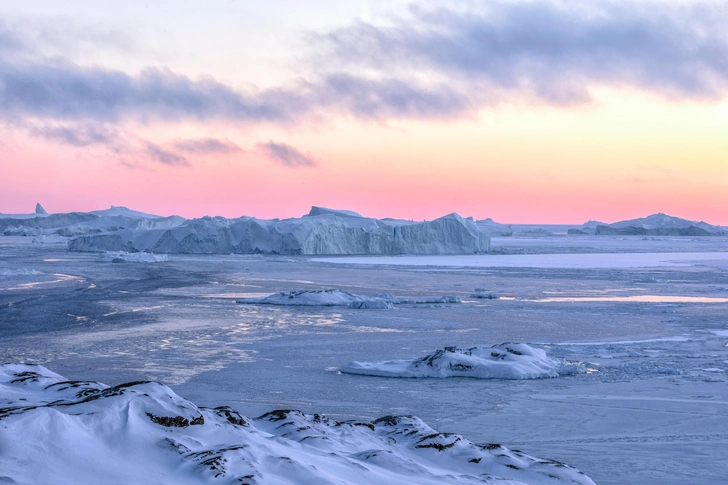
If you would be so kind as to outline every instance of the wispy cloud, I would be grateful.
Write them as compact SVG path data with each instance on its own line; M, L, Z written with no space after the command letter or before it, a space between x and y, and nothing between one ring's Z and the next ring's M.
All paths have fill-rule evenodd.
M287 144L270 140L268 143L259 143L257 146L271 161L287 167L312 167L317 165L312 157Z
M155 144L150 142L145 142L145 148L146 154L152 159L165 165L174 166L189 166L189 162L185 157L170 151L166 150Z
M226 154L243 151L239 146L229 140L222 140L214 138L204 138L202 139L191 139L177 140L174 144L174 148L180 151L195 154Z

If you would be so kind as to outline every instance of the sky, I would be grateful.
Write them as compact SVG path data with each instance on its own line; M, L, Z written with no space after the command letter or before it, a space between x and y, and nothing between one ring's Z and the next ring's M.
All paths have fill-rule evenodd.
M4 2L0 11L0 213L29 213L38 201L50 212L89 211L118 205L162 215L282 218L306 214L312 205L354 210L366 216L429 220L452 212L509 223L580 223L590 220L612 222L659 212L728 226L728 5L725 1L629 0L553 1L549 0L407 1L156 1L100 2L93 0L36 0L32 2Z

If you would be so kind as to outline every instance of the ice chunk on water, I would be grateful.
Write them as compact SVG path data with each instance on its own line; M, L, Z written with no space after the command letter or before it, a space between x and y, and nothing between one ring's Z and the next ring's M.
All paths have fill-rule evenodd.
M388 377L406 377L410 378L423 377L470 377L488 379L524 379L549 378L586 372L585 365L568 363L563 359L549 357L544 350L519 343L504 343L490 347L477 347L466 349L448 347L418 359L371 362L351 362L342 367L341 371L346 373Z
M115 263L120 262L164 262L168 261L168 256L165 254L141 253L131 253L123 251L106 251L100 255L99 259L102 261Z

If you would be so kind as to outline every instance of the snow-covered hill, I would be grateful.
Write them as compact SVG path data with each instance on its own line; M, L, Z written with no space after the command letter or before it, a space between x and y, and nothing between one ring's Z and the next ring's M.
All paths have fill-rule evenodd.
M146 485L225 484L316 484L327 485L358 484L398 485L423 484L594 484L586 475L564 463L532 457L498 444L474 444L458 434L440 433L413 416L388 416L372 421L336 421L317 414L309 415L290 410L273 411L251 420L228 407L202 408L182 398L166 386L153 382L134 382L111 387L97 382L71 381L41 366L0 364L0 483L72 485L97 483Z

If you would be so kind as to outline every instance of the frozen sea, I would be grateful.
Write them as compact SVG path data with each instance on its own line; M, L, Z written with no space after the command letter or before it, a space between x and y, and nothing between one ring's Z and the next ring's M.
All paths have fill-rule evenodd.
M389 414L414 414L442 432L458 432L474 442L495 443L575 465L600 484L724 484L728 478L728 245L728 238L669 238L555 236L547 237L495 238L493 254L475 256L334 258L170 255L168 261L111 263L89 253L68 253L63 245L34 245L29 238L0 237L0 361L39 363L72 379L95 379L111 384L151 378L171 385L176 393L201 405L229 405L250 417L275 409L297 409L343 419L370 419ZM535 380L433 379L401 379L341 374L338 369L347 362L418 358L446 346L480 346L520 341L545 349L551 355L586 364L587 374ZM235 299L265 296L275 292L330 288L366 295L386 293L402 296L460 296L462 304L398 305L392 310L237 305ZM477 288L501 296L495 300L471 298Z

